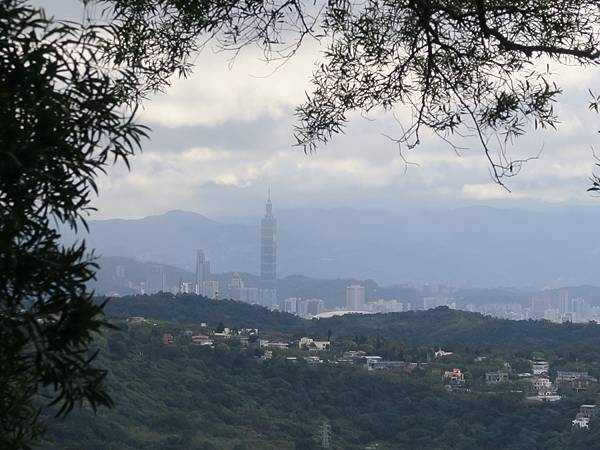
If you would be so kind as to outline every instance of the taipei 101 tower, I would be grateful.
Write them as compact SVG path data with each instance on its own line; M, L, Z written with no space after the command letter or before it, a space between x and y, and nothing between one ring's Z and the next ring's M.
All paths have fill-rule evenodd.
M266 206L266 213L261 222L261 305L269 307L273 307L277 304L276 291L276 230L277 224L272 212L273 207L271 201L270 188L269 188Z

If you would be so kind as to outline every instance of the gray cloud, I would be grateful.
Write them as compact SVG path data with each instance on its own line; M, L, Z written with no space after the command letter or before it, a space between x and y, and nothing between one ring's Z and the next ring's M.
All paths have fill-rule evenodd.
M133 160L131 174L120 166L110 169L109 176L101 179L98 217L135 217L177 208L194 210L218 217L236 215L240 217L261 209L267 185L272 185L280 207L311 206L361 206L366 208L395 209L417 206L446 207L483 203L507 206L523 205L527 207L562 204L595 205L598 201L585 192L595 163L590 147L597 144L600 124L596 115L587 110L588 88L594 88L599 79L596 67L585 69L553 65L554 77L565 91L556 107L562 122L558 130L535 131L516 141L511 150L516 157L534 156L543 149L539 160L528 163L518 177L508 180L509 193L491 182L487 165L476 140L456 141L470 148L459 157L443 142L424 132L423 145L406 156L420 165L406 168L394 144L381 134L400 134L399 126L390 114L374 113L373 122L354 116L345 135L338 136L315 154L307 156L293 146L293 109L310 89L309 79L319 48L312 42L290 62L273 73L274 65L262 62L260 53L252 49L242 52L230 69L228 54L215 54L209 50L198 56L194 73L188 80L175 80L172 87L146 104L141 116L154 130L142 153ZM76 19L82 16L80 3L72 0L38 1L58 16ZM410 117L401 107L397 114L406 124Z

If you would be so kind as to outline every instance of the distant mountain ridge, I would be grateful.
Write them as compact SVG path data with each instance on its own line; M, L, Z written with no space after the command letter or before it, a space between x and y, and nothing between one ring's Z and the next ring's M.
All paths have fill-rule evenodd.
M565 285L597 284L600 279L600 236L597 232L600 212L575 209L536 211L474 207L445 211L391 213L344 209L326 210L308 209L279 211L275 205L275 215L278 220L278 276L297 274L320 278L349 278L372 279L381 284L394 284L408 282L446 282L454 285L471 282L478 286L555 287ZM89 221L90 233L86 240L101 256L124 256L143 261L153 261L193 271L195 250L200 247L207 253L215 272L240 272L257 273L259 265L259 212L253 225L224 224L196 213L183 211L171 211L161 215L132 220L114 219Z
M90 234L85 237L89 244L100 256L121 256L143 261L150 261L182 268L189 271L194 271L196 249L203 248L208 255L214 267L221 269L236 264L237 270L248 271L255 269L258 264L258 228L241 225L221 224L197 213L175 210L161 215L151 216L140 219L113 219L89 221Z

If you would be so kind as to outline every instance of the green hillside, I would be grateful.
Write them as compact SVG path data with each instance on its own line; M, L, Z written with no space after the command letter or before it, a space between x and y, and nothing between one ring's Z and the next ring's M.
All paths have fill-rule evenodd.
M460 357L446 363L427 364L409 373L400 371L373 373L361 367L326 363L308 365L298 349L274 354L272 359L264 361L256 357L265 353L252 343L247 349L234 339L216 343L215 349L191 345L184 327L170 323L148 321L141 324L120 324L122 330L111 332L97 343L102 350L101 363L110 368L108 382L116 404L112 410L101 410L96 417L90 410L76 411L65 421L51 423L49 435L53 441L42 446L49 449L122 450L241 449L316 449L321 448L320 428L326 420L331 429L330 449L470 450L554 450L594 448L600 435L599 428L593 424L591 431L573 431L570 423L581 402L592 401L595 393L569 397L552 404L530 403L518 392L478 390L472 358ZM473 376L473 392L446 392L441 380L440 371L458 364ZM175 337L175 343L166 345L161 339L167 332ZM290 355L297 355L296 363L285 358Z
M292 315L268 310L262 307L229 300L214 301L194 295L157 294L152 296L136 296L113 299L108 303L107 314L120 317L139 316L181 323L197 323L204 322L213 327L221 322L230 327L250 327L290 334L309 334L325 336L330 332L335 337L376 336L413 345L444 346L463 349L497 351L538 350L565 351L572 349L596 348L600 343L600 324L556 324L545 321L513 321L493 318L474 313L452 310L442 307L434 310L370 315L349 315L317 320L304 320Z

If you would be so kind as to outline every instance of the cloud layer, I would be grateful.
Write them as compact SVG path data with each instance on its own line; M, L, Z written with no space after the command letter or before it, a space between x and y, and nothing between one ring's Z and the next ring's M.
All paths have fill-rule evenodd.
M488 165L476 141L456 139L456 143L469 148L458 155L444 142L424 132L422 146L404 155L411 164L407 165L394 143L383 135L398 136L401 129L392 114L379 111L367 119L354 115L346 132L312 155L306 155L293 144L294 109L311 89L310 80L319 51L316 43L308 42L296 56L282 66L264 61L257 49L245 49L232 61L232 54L211 52L208 48L196 58L194 73L187 79L174 79L171 87L145 104L139 119L153 127L152 139L144 144L144 152L133 159L131 173L119 166L111 169L100 181L100 197L94 202L99 210L95 217L138 217L177 208L197 211L219 217L246 217L260 211L267 185L271 185L279 207L312 206L328 207L347 206L395 209L407 206L450 207L476 203L507 205L578 203L597 204L586 192L594 164L591 148L598 142L599 120L587 107L588 92L600 79L596 68L582 68L552 65L552 72L564 91L557 109L562 122L558 130L536 131L518 140L511 150L516 158L528 158L541 152L539 160L529 162L518 176L506 182L512 193L491 182ZM40 0L42 4L55 8L58 14L68 14L73 0L62 0L53 4ZM411 117L401 107L395 114L406 125Z
M393 116L379 111L367 120L357 115L351 121L345 135L338 136L315 154L307 156L293 144L294 108L311 88L310 78L320 51L316 42L308 42L297 55L281 67L276 63L266 63L257 49L245 49L232 61L232 54L211 52L208 48L196 58L194 73L187 79L175 79L171 87L145 104L140 119L153 127L152 139L144 144L144 152L133 159L131 173L118 165L100 180L100 196L95 203L99 210L95 217L138 217L175 208L189 209L217 216L246 216L261 208L267 186L271 185L280 207L309 206L351 206L395 209L405 206L455 206L479 203L513 206L535 204L585 203L595 207L600 200L591 198L586 191L595 161L591 149L598 144L599 119L587 107L589 99L588 89L594 89L600 79L598 69L551 64L550 68L558 85L565 90L556 106L561 122L558 130L535 131L518 140L511 150L515 158L528 158L541 152L539 160L530 161L517 177L506 181L511 193L491 182L488 165L477 142L457 140L457 144L468 147L459 158L447 144L424 132L422 146L404 156L416 165L406 165L394 143L382 135L399 136L400 128ZM35 0L58 18L81 18L81 3L75 0ZM411 117L401 108L396 113L405 126ZM537 64L543 68L549 61L539 60Z

